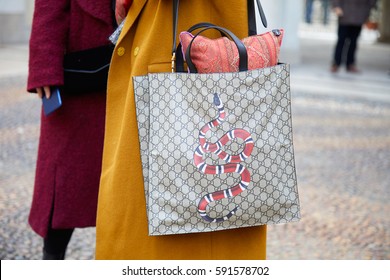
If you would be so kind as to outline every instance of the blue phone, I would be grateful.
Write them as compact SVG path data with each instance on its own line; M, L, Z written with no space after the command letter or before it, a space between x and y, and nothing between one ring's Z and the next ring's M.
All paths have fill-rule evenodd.
M45 94L43 94L42 100L43 104L43 108L45 116L47 116L56 110L61 107L62 103L60 92L59 88L55 87L51 88L51 95L49 99L46 98Z

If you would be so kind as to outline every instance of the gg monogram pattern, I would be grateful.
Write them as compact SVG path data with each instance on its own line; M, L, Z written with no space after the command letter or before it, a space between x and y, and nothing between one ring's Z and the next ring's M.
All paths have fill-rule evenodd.
M204 232L259 225L293 222L300 220L300 209L296 178L292 135L289 78L289 64L280 64L276 66L243 72L202 74L174 73L157 73L133 78L144 180L145 193L150 235L160 235ZM231 172L224 173L217 167L210 172L202 172L194 163L194 152L200 145L199 139L204 139L204 143L216 143L224 138L223 153L227 155L243 155L248 142L253 146L244 161L238 163L239 167ZM227 163L215 153L201 153L202 159L207 166L222 166ZM224 107L224 120L217 125L203 130L206 135L200 135L200 129L216 120L221 113L214 102L217 95ZM245 186L235 195L229 195L229 189L243 181L240 170L247 170L250 179L245 179ZM251 138L245 142L244 137L227 137L232 130L246 131ZM198 209L199 203L207 198L207 204L203 204L202 213L211 218L203 219ZM218 193L220 199L212 199L217 196L206 197L211 193Z

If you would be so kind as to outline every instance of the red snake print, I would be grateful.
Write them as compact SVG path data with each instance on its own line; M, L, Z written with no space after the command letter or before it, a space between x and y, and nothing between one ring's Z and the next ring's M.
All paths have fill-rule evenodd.
M253 140L249 132L243 129L235 129L231 130L225 134L215 143L210 143L206 141L205 136L210 129L219 125L226 119L226 113L224 110L224 106L218 94L214 94L214 105L217 107L219 114L217 118L207 123L200 129L199 136L200 145L196 149L194 153L194 163L198 170L205 174L239 173L241 176L241 181L236 185L230 188L206 194L200 201L198 205L198 212L203 219L208 222L220 222L228 219L233 216L238 208L237 206L225 216L217 218L213 218L207 215L206 210L210 202L233 197L238 195L247 189L250 182L251 176L249 170L239 162L245 161L251 154L254 146ZM239 138L243 140L245 145L243 151L236 155L230 155L221 149L225 145L232 139ZM203 158L204 153L213 153L226 162L224 165L208 165Z

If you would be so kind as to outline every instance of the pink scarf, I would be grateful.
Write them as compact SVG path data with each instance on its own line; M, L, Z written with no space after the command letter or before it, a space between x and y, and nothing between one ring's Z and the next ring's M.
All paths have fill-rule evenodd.
M116 20L119 25L122 22L126 16L129 9L133 1L131 0L116 0L115 15Z

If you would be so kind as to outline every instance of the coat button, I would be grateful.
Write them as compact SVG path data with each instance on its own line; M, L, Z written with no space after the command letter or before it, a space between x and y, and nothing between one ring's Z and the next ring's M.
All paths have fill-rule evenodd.
M117 50L118 57L119 56L123 56L125 53L125 48L123 47L119 47Z
M134 56L137 56L139 52L140 48L138 47L137 46L134 50Z

